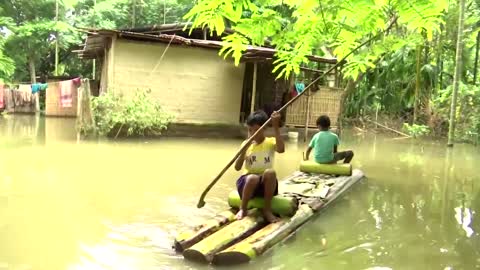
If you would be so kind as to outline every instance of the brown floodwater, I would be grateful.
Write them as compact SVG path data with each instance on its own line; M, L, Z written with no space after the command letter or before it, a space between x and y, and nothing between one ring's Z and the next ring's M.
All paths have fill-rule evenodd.
M236 153L241 141L221 138L199 139L168 139L76 142L73 119L50 118L37 120L31 116L7 116L0 119L0 269L62 270L181 269L217 269L186 261L171 248L175 232L188 225L198 222L227 207L226 196L232 189L239 174L231 168L207 196L207 205L201 209L196 208L198 197L206 186ZM480 209L479 149L469 145L457 145L449 152L441 142L398 139L372 134L360 134L350 131L343 134L341 149L349 148L355 151L353 166L364 171L368 179L357 185L345 196L305 225L295 235L247 265L219 269L480 269L480 224L477 213ZM304 143L287 142L287 152L276 157L276 168L281 179L297 169L304 148Z

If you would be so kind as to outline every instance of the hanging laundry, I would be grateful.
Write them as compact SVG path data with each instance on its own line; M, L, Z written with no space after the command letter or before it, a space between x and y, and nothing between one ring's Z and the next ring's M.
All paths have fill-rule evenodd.
M34 94L40 91L45 91L47 89L48 85L44 83L35 83L37 84L32 84L31 86L31 90L32 94Z
M22 93L17 89L13 89L12 91L12 95L13 99L14 107L18 107L23 106L23 102Z
M305 87L304 83L295 83L295 87L298 94L302 93L304 91Z
M22 103L22 107L24 105L29 105L33 104L34 99L32 97L31 89L31 85L29 84L20 84L19 87L18 91L20 96L19 98L21 103Z
M298 95L297 90L296 92L295 86L292 86L290 92L291 98L293 98Z
M74 80L70 80L66 81L61 81L59 85L60 87L60 101L61 107L67 108L68 107L72 107L73 100L72 95L74 87L75 87Z
M77 88L81 85L81 78L79 77L77 78L76 78L72 80L74 84Z
M4 109L5 108L5 104L4 95L5 97L4 91L5 93L4 87L5 89L4 85L0 85L0 109Z
M13 110L15 105L14 102L13 95L13 91L9 88L11 87L5 87L4 90L4 95L5 107L8 112L14 111Z

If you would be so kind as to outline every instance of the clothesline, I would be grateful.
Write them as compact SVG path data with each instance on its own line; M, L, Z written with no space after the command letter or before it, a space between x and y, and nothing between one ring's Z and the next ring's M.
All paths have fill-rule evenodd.
M56 89L59 91L60 103L61 107L66 108L72 107L73 103L73 93L81 84L81 79L78 78L68 80L49 83L21 84L0 84L0 109L11 108L34 105L35 103L35 95L41 91L48 91L49 85L57 85Z

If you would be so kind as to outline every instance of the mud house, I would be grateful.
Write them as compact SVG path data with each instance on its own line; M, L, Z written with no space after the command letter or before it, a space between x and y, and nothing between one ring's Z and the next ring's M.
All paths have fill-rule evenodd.
M97 77L100 81L100 92L113 91L129 95L137 89L151 89L153 97L157 99L165 109L175 114L177 123L239 125L252 110L260 108L269 111L280 107L291 91L291 83L284 80L275 80L275 76L272 72L272 62L275 52L272 48L249 46L244 53L241 64L236 67L231 59L224 60L218 53L222 45L221 36L213 35L203 29L193 29L191 33L183 30L185 25L174 24L132 29L115 30L81 29L88 34L82 49L76 51L82 59L96 59ZM301 107L289 109L285 117L286 123L294 127L305 124L305 103ZM309 60L316 63L321 70L311 70L305 67L304 72L318 73L336 63L336 59L309 55ZM330 77L330 91L339 85L333 73Z

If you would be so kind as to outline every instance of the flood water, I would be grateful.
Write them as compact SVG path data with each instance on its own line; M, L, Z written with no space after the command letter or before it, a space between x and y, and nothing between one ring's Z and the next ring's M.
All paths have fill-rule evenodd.
M196 209L197 197L236 152L241 141L218 138L204 139L166 139L148 140L76 142L73 119L50 118L37 121L31 116L9 116L0 120L0 269L42 270L179 269L433 269L480 269L480 222L477 214L480 209L479 149L468 145L457 145L449 152L443 143L393 139L385 136L347 132L343 136L341 149L350 148L355 151L353 166L364 171L369 178L357 185L345 196L305 225L293 236L250 264L236 267L219 268L187 262L171 248L175 232L183 227L200 221L227 207L226 196L232 189L239 174L231 168L207 196L207 205L201 209ZM286 154L277 155L276 164L279 178L285 177L297 168L305 145L288 142Z

